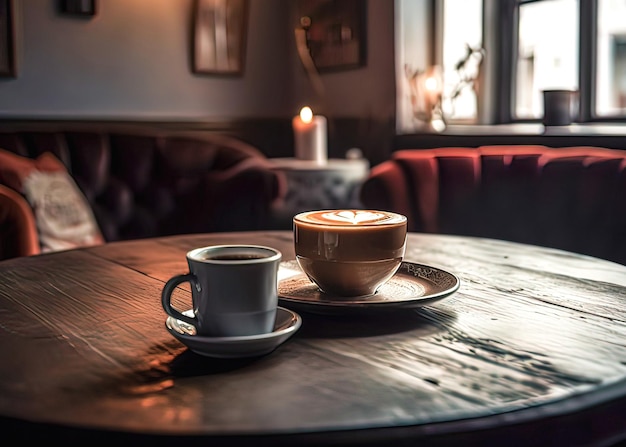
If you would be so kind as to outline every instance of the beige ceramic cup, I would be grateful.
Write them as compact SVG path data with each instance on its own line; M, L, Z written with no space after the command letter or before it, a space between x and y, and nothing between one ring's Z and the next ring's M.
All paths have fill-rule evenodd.
M346 209L342 210L319 210L300 213L293 217L294 244L297 262L312 282L318 285L321 291L335 296L348 297L372 295L396 273L403 259L406 247L407 219L404 215L386 211Z

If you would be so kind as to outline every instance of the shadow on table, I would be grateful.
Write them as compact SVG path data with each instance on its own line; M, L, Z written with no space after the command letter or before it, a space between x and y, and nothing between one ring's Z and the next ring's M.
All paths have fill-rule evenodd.
M345 314L326 314L312 313L299 311L303 321L302 327L295 336L299 338L372 337L412 331L416 332L416 337L424 336L438 332L445 326L450 324L456 320L456 316L453 312L424 307L417 309L401 309L378 311L373 311Z
M138 359L132 370L122 374L105 374L97 389L102 392L132 396L150 395L170 388L177 379L223 374L243 369L268 358L271 354L252 357L227 359L202 356L183 346L173 338L155 346ZM433 307L423 307L418 309L411 309L343 315L326 315L301 312L302 326L286 343L292 343L300 339L319 339L387 336L411 331L411 336L417 338L426 337L443 331L456 321L456 314L448 309L441 309ZM76 390L82 394L86 390Z
M188 348L177 356L173 358L169 365L171 375L177 378L200 376L201 375L220 374L230 372L247 366L258 361L262 357L254 357L227 359L207 357L195 353Z
M444 310L436 308L423 307L418 309L401 309L345 314L321 314L305 312L299 312L302 318L302 326L292 339L348 338L381 336L407 332L413 332L416 338L423 337L440 332L456 320L456 314L448 309ZM222 359L201 356L186 348L172 359L168 364L169 374L175 377L189 377L201 375L220 374L247 367L266 356L244 358Z

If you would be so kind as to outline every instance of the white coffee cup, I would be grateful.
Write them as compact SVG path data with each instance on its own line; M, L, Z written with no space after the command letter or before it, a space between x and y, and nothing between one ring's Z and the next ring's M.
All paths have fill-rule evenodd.
M188 252L186 257L190 273L177 275L169 279L162 290L162 306L166 313L172 317L195 326L197 335L204 336L222 337L255 335L273 332L278 302L277 289L277 276L282 254L274 248L254 245L218 245L197 248ZM185 282L190 282L193 308L193 316L189 316L172 306L171 301L172 294L178 285Z

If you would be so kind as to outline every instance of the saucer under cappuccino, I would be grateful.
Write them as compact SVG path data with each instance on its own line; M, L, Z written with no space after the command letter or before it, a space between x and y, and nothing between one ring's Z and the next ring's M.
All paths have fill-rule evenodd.
M310 211L298 214L293 219L294 243L297 262L310 279L325 293L340 296L359 296L375 294L378 288L390 279L398 269L404 256L406 245L407 221L406 216L386 211L348 209L344 210L324 210Z

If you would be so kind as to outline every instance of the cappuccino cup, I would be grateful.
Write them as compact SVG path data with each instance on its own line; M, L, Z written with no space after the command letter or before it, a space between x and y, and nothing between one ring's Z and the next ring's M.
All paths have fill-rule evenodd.
M293 217L294 245L297 263L309 279L324 293L342 297L348 297L372 295L396 273L405 254L407 233L407 218L403 215L386 211L350 209L342 210L319 210L300 213Z
M162 291L162 307L169 316L195 326L197 335L216 337L247 336L269 333L274 329L278 303L277 288L277 280L279 265L283 254L274 248L254 245L216 245L191 250L185 255L190 272L174 276L167 281ZM192 309L184 312L172 306L172 294L179 285L188 281L191 286L191 295Z

